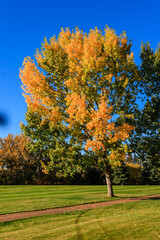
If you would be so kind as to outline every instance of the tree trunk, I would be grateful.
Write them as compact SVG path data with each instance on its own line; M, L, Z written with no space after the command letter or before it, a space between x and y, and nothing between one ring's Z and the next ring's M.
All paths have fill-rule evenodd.
M109 197L113 197L114 196L113 193L112 183L110 171L106 170L108 171L105 171L106 182L108 191L108 195Z

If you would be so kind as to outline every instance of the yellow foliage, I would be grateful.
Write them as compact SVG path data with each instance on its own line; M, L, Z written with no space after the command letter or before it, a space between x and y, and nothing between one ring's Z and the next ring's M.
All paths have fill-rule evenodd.
M134 73L135 79L139 78L134 63L133 53L129 54L131 45L128 41L124 32L120 37L116 35L115 31L106 27L104 36L98 29L90 30L89 35L85 34L77 28L72 32L68 29L62 29L57 39L53 36L48 43L45 39L42 52L37 51L36 58L38 65L49 74L47 76L37 68L35 64L30 58L26 58L20 71L20 75L23 85L24 94L28 107L35 112L39 112L45 120L46 117L52 124L56 124L65 120L69 128L74 128L73 132L82 131L87 135L85 150L91 149L95 152L100 150L105 151L107 145L112 145L118 141L127 139L134 128L128 124L124 123L118 127L113 123L112 114L113 106L109 105L108 96L112 88L113 79L115 79L122 89L127 88L129 81L129 75L126 78L125 71L130 72L130 68ZM120 161L117 159L124 159L125 156L117 150L110 153L110 161ZM123 117L134 117L131 115L127 115Z

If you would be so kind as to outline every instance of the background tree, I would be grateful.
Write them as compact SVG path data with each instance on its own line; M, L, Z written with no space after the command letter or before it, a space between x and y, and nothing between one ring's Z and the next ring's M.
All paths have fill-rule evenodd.
M0 167L1 171L0 172L1 178L0 183L3 184L20 184L35 183L37 179L38 181L40 170L41 172L41 167L40 160L38 160L38 157L28 151L27 146L27 145L30 141L28 137L24 136L24 134L17 135L13 136L14 135L10 134L8 136L4 138L5 139L0 138Z
M123 185L129 183L127 182L128 180L129 175L127 169L127 168L124 162L122 162L121 166L116 166L112 169L112 173L113 183L115 184L119 184Z
M136 185L142 184L142 179L141 175L142 169L143 168L140 164L134 163L135 164L131 163L127 163L126 166L128 174L128 177L127 184Z
M42 45L41 52L37 51L36 58L38 65L43 71L39 70L31 58L26 58L20 71L20 75L25 93L24 95L29 109L41 115L44 122L48 120L50 124L58 126L65 131L67 128L70 132L70 136L69 140L71 144L80 144L85 147L85 151L93 150L97 160L94 164L103 171L106 177L108 188L108 195L113 196L111 173L111 166L119 164L125 160L125 152L127 148L123 143L129 136L133 129L132 126L126 123L127 119L131 117L135 106L135 93L137 88L138 72L134 62L133 55L131 51L131 45L124 32L121 36L117 36L115 32L107 27L103 33L97 29L91 30L89 34L85 34L77 28L72 32L68 29L61 31L57 40L54 36L48 43L46 39Z
M160 174L160 147L159 149L160 143L160 50L159 46L155 52L151 48L149 43L145 44L142 44L141 49L141 53L140 55L142 62L141 61L140 72L141 80L139 89L142 95L142 97L145 101L144 108L137 111L136 120L136 127L134 136L132 140L132 147L133 151L136 155L137 159L139 159L142 165L143 165L142 172L143 183L151 184L159 184Z

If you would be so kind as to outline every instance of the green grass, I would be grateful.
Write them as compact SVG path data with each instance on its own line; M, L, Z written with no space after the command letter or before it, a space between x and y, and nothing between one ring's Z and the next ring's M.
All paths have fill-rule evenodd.
M74 205L93 202L106 201L111 199L107 197L107 190L106 186L75 186L67 185L63 186L59 185L57 186L53 185L37 185L39 186L31 185L18 186L12 185L4 186L0 185L0 214L34 210L51 208L58 207ZM117 197L112 198L112 200L122 198L156 194L160 193L160 186L114 186L114 193Z
M153 199L142 201L116 205L89 210L81 211L37 217L9 222L0 224L0 240L28 240L32 239L37 240L59 240L97 240L133 240L137 239L142 240L156 240L160 239L160 228L159 224L160 214L160 200Z

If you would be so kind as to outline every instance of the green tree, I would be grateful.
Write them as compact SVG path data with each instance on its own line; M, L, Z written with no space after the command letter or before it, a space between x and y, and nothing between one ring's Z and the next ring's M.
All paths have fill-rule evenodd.
M121 166L115 166L112 171L112 176L114 185L115 184L119 184L124 185L122 184L127 184L128 176L128 172L125 164L123 163L122 162Z
M157 179L159 178L160 160L160 148L159 150L160 142L160 91L159 93L160 87L160 50L159 46L155 52L151 48L149 43L145 44L142 44L141 49L141 53L140 55L142 62L141 61L140 72L141 80L139 89L142 95L145 102L143 109L137 110L136 119L136 127L134 136L132 136L132 148L137 157L140 161L143 166L142 175L144 183L158 183Z

